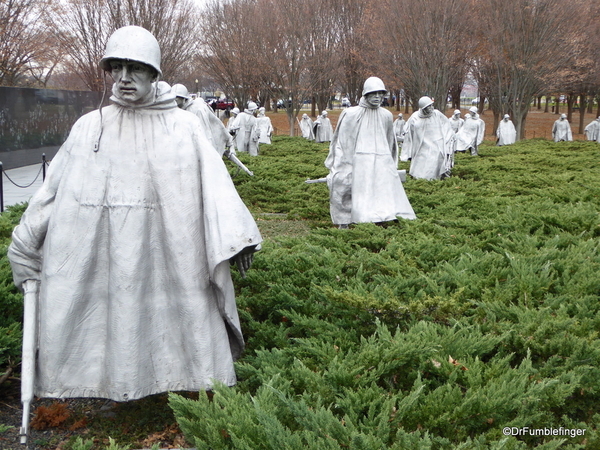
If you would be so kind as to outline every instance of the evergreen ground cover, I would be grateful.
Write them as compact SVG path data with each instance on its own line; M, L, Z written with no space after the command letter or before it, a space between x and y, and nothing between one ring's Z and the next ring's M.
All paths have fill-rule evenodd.
M452 178L441 181L407 180L404 186L418 219L383 225L361 224L340 231L330 223L327 184L305 184L304 180L324 177L327 146L298 138L276 137L272 146L262 146L259 158L238 155L256 176L234 176L238 191L255 216L266 240L245 280L234 273L238 305L248 349L235 366L240 381L235 388L220 387L196 400L172 394L169 401L178 422L190 443L200 449L555 449L600 449L598 426L600 419L599 268L600 145L586 142L557 143L534 139L506 147L481 146L480 158L458 153ZM550 430L581 429L584 435L504 436L504 427ZM0 301L18 312L18 296L10 286L10 274L3 258L0 285L7 288ZM0 339L20 332L15 318L2 324ZM0 372L19 355L0 346ZM11 227L20 211L0 215L2 229Z

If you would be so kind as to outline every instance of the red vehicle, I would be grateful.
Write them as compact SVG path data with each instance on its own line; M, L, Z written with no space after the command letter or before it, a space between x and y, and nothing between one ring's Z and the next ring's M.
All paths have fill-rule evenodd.
M233 109L235 105L233 101L229 99L225 98L226 99L217 99L215 105L216 109L225 110L229 110Z

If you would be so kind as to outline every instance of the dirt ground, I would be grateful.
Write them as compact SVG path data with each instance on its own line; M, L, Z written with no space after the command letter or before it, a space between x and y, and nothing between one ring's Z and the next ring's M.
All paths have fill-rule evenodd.
M553 113L545 113L536 109L532 109L527 116L526 131L525 139L538 138L552 139L552 128L553 124L560 116ZM289 135L289 128L288 119L285 111L279 110L277 113L271 112L266 113L271 119L275 131L274 135ZM486 110L479 116L486 122L486 133L485 140L492 142L496 139L493 133L493 112ZM585 136L576 132L578 128L579 113L574 113L571 125L574 140L585 140ZM342 109L335 109L328 111L328 115L335 129L336 124ZM586 125L596 118L594 114L586 114L584 124ZM468 108L461 108L462 118L468 112ZM394 108L388 108L396 117L398 113ZM445 114L450 117L453 110L448 109ZM310 115L310 110L302 110L301 114L305 112ZM299 135L299 128L296 124L296 135ZM405 119L409 118L410 114L404 114Z

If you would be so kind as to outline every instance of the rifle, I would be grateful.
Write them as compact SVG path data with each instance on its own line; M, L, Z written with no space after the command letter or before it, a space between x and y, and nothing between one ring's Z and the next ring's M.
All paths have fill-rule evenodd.
M249 176L254 176L253 172L248 169L235 155L229 151L226 151L225 154L226 157L235 164L241 169L246 172Z
M23 407L22 425L20 429L20 444L27 444L27 440L29 431L29 422L30 406L34 395L36 354L37 350L38 304L39 282L36 280L27 280L23 283L24 295L23 347L22 352L21 400Z
M323 178L315 179L309 179L305 181L305 183L310 184L322 183L326 183L328 178L324 177ZM401 182L405 182L406 180L406 170L402 169L403 170L397 170L399 178L400 178Z
M322 183L326 183L327 181L326 177L322 178L316 179L309 179L304 182L308 184Z

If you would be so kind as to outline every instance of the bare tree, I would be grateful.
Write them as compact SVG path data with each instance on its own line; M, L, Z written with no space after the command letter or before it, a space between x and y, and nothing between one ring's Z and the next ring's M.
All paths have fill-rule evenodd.
M64 62L65 66L79 75L90 90L99 91L104 88L104 75L98 66L98 61L102 58L107 40L116 29L128 25L136 25L144 27L154 34L160 44L162 55L161 68L165 79L175 79L188 60L194 57L195 47L194 42L197 36L195 6L190 0L70 0L60 6L50 18L55 25L56 36L67 57Z
M544 93L556 78L558 72L568 66L572 58L570 53L573 30L578 28L577 18L582 1L574 0L566 8L563 0L480 0L475 3L478 9L479 26L476 37L480 45L477 57L478 70L485 75L482 79L492 107L497 115L500 111L510 113L517 129L517 140L524 136L526 119L530 105L535 97Z
M49 51L48 42L45 38L46 27L41 18L47 11L49 6L48 2L43 0L5 0L0 3L0 85L10 86L21 85L28 85L39 81L32 75L44 76L48 73L49 67L53 67L54 63L46 58Z
M103 0L107 3L108 17L108 22L113 30L129 25L141 26L149 31L156 37L161 49L161 69L165 80L172 80L178 78L184 78L186 74L187 62L197 57L197 48L196 44L199 34L198 10L192 0Z
M313 117L315 113L315 106L320 111L324 110L329 106L336 82L341 78L342 73L340 69L343 59L342 52L340 51L341 35L338 20L338 12L335 8L336 5L326 1L319 1L312 4L313 10L310 25L311 29L306 36L308 43L307 51L309 68L308 75L311 79L310 85L314 86L314 94L311 100Z
M67 57L64 63L67 69L77 74L91 91L103 91L103 71L97 65L103 55L106 43L110 34L113 30L108 21L106 2L102 0L71 0L67 3L60 6L50 18L56 25L56 37Z
M327 42L323 43L323 35L329 31L322 29L322 21L316 12L322 2L318 0L258 0L260 15L269 26L261 29L260 47L262 55L268 55L269 64L262 63L265 70L263 74L264 80L276 97L284 99L290 128L290 136L294 135L297 116L304 100L312 97L325 78L320 74L311 73L312 70L327 70L320 60L331 55L322 52L328 46ZM314 36L315 30L320 35Z
M366 78L372 74L368 67L367 62L370 56L367 47L371 31L376 24L366 20L369 16L367 12L370 4L379 4L368 0L328 0L337 13L337 24L335 28L339 34L340 43L339 50L342 59L341 63L342 77L341 81L342 91L348 95L352 104L356 105L361 96L363 84Z
M255 0L209 0L203 11L203 15L211 19L202 23L201 39L198 44L200 54L199 61L200 68L216 81L227 94L234 99L237 105L242 109L249 99L257 98L262 84L261 65L265 64L265 58L259 53L260 39L257 33L263 25L259 19ZM272 64L269 56L268 61Z
M386 47L392 50L397 76L414 103L421 95L427 95L434 99L435 107L441 111L445 111L448 92L457 79L463 78L469 46L472 40L465 32L465 22L468 22L470 2L463 0L446 0L442 1L430 0L415 1L411 0L382 0L383 6L382 20L388 41Z

